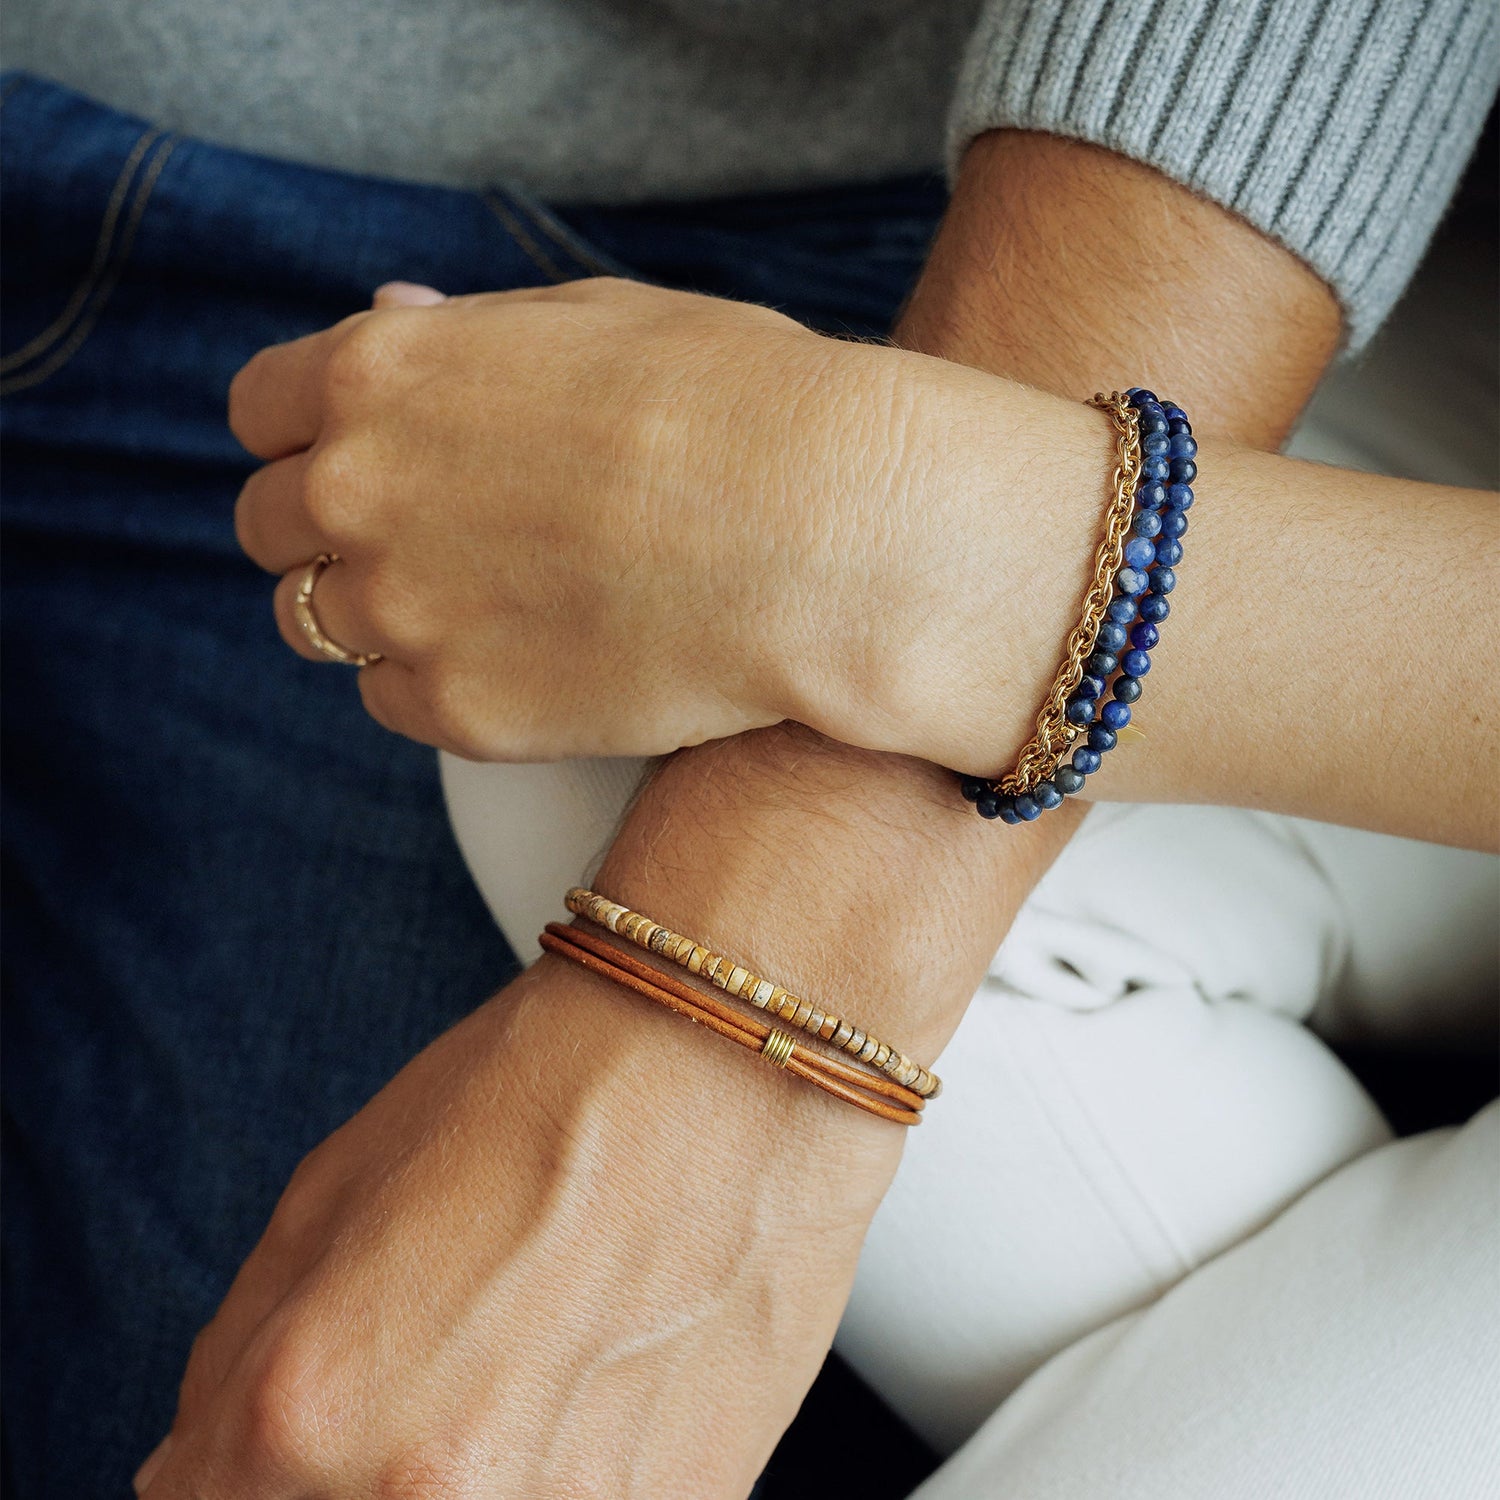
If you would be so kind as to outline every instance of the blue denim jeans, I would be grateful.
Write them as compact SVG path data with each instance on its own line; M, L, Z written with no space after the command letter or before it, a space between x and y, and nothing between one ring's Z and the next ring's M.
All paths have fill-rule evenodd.
M281 645L270 617L271 584L236 549L232 503L252 465L224 425L231 374L259 347L325 326L365 306L378 283L398 277L461 293L617 273L774 305L826 331L883 333L919 268L943 201L933 180L732 201L623 210L551 211L507 185L476 193L366 179L254 157L164 132L39 79L11 74L3 83L3 356L0 361L4 446L4 1420L6 1493L22 1499L127 1495L129 1474L168 1427L191 1338L214 1311L298 1159L354 1112L418 1049L509 978L516 963L471 886L447 825L432 752L384 733L363 715L352 675L307 664Z

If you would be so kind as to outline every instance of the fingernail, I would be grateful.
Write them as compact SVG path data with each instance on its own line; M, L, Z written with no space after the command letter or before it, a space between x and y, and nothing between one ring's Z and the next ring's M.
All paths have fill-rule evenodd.
M435 305L446 300L445 295L429 286L399 281L384 283L374 294L374 306L379 307L402 306L426 306Z
M144 1492L166 1458L173 1438L169 1433L156 1447L138 1469L132 1481L133 1487L138 1496Z

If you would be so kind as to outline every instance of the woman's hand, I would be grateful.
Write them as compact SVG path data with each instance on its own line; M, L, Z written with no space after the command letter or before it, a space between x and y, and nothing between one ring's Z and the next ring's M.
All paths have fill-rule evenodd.
M585 754L659 753L791 717L853 744L943 758L977 727L962 705L1003 666L995 643L1035 630L1039 673L1068 627L1100 506L1110 438L1104 418L929 356L820 336L768 309L611 279L377 310L255 357L234 381L230 418L242 442L269 463L245 485L236 518L248 554L283 578L276 609L287 642L316 657L291 608L304 565L325 552L342 559L318 578L313 606L324 633L345 647L386 658L360 674L366 705L377 720L405 735L479 759L543 759ZM997 441L1023 428L1027 450L1057 413L1084 428L1076 535L1023 562L1036 598L1017 601L1013 564L1001 565L1007 507L1035 504L1017 463L994 464ZM1013 724L986 727L998 761L1035 705L1029 677L1016 688ZM994 713L985 691L975 715Z

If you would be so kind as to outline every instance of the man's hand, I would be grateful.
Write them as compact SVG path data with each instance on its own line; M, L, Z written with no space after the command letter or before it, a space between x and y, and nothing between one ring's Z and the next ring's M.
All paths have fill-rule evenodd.
M411 1062L363 1111L310 1154L292 1179L263 1238L192 1351L171 1440L140 1484L149 1500L342 1500L381 1494L448 1500L742 1500L824 1357L846 1297L864 1233L898 1160L905 1131L838 1102L696 1027L560 960L546 959ZM809 995L825 995L917 1056L934 1057L955 1024L1010 916L1073 822L997 833L957 805L943 773L822 742L790 726L685 753L663 768L636 805L598 881L605 890L729 949ZM870 869L876 851L910 883L896 888ZM859 794L888 795L905 786L872 823Z

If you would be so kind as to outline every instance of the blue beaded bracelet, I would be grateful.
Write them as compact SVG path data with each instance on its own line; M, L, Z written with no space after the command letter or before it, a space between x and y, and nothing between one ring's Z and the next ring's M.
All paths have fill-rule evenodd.
M1197 446L1184 409L1146 389L1132 388L1123 394L1096 395L1091 403L1109 413L1118 431L1118 455L1111 505L1081 623L1069 637L1067 655L1038 718L1036 734L1021 753L1014 768L997 779L962 777L961 792L982 817L1012 824L1031 821L1080 790L1129 725L1170 607L1197 471Z

